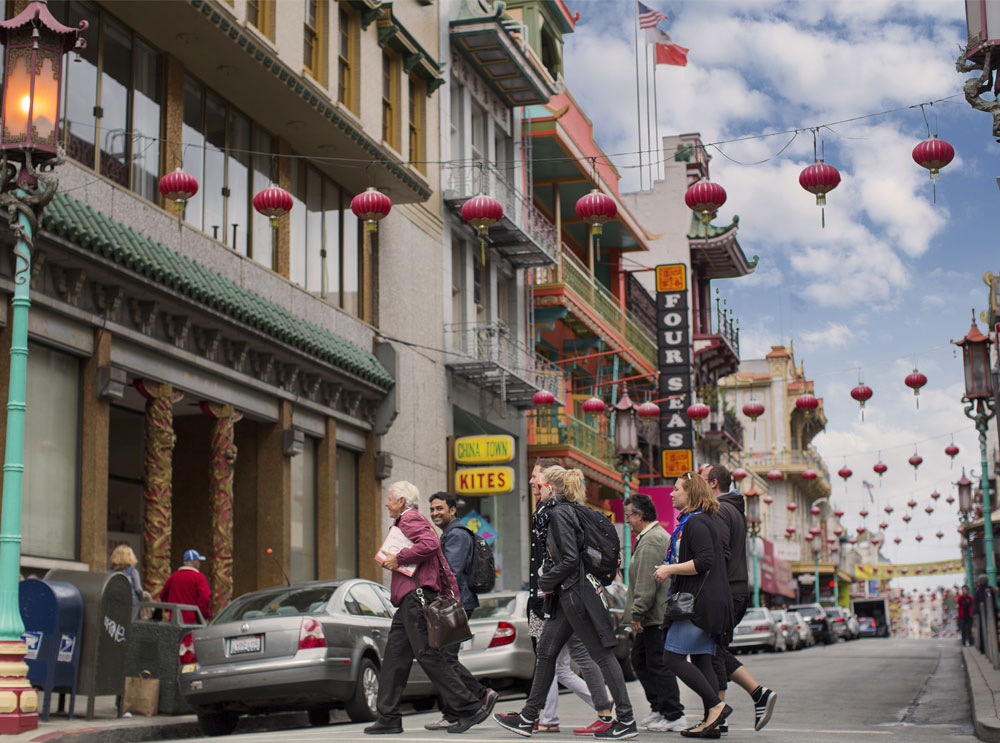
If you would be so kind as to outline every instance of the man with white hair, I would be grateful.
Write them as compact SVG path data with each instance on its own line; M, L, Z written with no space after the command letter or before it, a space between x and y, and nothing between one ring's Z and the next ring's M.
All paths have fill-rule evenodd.
M439 697L447 699L447 705L458 717L458 721L446 729L448 733L463 733L488 718L496 699L487 707L471 693L462 681L454 658L440 650L429 648L426 622L421 601L416 591L421 587L424 601L431 602L443 591L459 597L459 587L451 570L441 553L440 542L429 521L419 513L419 491L411 482L399 481L390 485L385 505L393 522L413 544L382 562L382 568L392 571L390 590L392 602L398 609L393 618L384 653L376 706L378 715L376 723L364 729L365 734L398 734L403 732L399 703L415 658L433 684ZM398 571L399 565L416 565L412 578Z

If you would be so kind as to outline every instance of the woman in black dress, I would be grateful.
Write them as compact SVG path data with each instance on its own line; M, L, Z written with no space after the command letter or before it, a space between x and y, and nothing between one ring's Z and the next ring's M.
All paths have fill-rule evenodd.
M684 737L718 738L722 735L718 728L733 710L718 698L717 680L711 661L717 645L732 624L733 608L720 536L712 518L719 505L706 481L697 473L689 473L678 479L672 494L673 504L680 514L664 564L655 568L655 577L660 583L673 575L672 593L689 593L695 597L693 617L666 623L664 665L702 698L706 713L702 723L681 733Z

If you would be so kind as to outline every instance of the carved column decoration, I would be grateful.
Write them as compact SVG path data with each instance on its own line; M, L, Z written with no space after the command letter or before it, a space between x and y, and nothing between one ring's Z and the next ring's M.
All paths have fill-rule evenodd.
M144 541L145 545L143 583L146 589L155 597L159 594L171 571L172 497L172 456L176 438L173 428L173 405L183 399L183 393L175 392L170 384L160 384L149 380L137 379L134 384L136 388L146 399L146 439L144 481Z
M233 597L233 485L237 448L235 444L235 424L244 416L230 405L220 405L201 401L200 406L204 414L214 419L211 437L211 448L209 470L209 502L211 510L211 525L210 582L212 590L212 612L214 617Z

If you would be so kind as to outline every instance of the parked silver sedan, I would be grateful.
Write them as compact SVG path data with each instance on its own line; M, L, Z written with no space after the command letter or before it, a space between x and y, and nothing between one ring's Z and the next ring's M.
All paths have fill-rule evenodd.
M770 611L765 608L750 608L735 629L730 648L738 650L766 649L772 651L784 649L784 638L771 615Z
M180 687L185 699L194 709L205 734L222 736L235 730L240 715L290 710L307 710L312 725L328 724L330 709L343 706L353 721L374 720L381 664L393 613L388 590L379 584L361 579L296 584L265 589L237 597L206 627L196 629L183 638L179 649ZM463 644L462 659L472 673L498 686L530 683L535 660L526 625L524 600L518 592L482 595L480 612L470 622L474 637ZM415 662L402 698L423 705L432 704L433 686Z

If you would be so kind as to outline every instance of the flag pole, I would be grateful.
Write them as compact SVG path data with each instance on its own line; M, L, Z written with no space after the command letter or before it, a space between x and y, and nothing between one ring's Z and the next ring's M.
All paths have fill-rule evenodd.
M659 133L659 115L657 89L657 80L656 76L657 66L656 60L654 55L653 66L654 115L656 151L658 155L657 160L657 168L656 166L657 177L661 177L661 166L665 169L664 154L661 150L662 144Z
M640 190L643 190L643 181L642 132L642 119L641 102L639 82L639 62L638 39L639 22L638 15L638 0L634 0L634 22L635 44L636 86L637 118L637 125L639 160Z
M647 129L647 139L649 155L649 177L650 189L653 189L654 177L654 168L656 168L656 158L655 154L656 150L653 141L653 130L652 119L655 115L649 89L651 80L655 84L655 65L651 68L650 64L651 58L651 47L647 40L646 47L646 56L645 65L646 69Z

